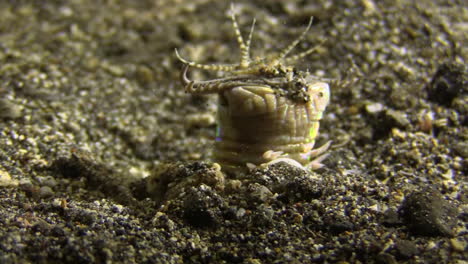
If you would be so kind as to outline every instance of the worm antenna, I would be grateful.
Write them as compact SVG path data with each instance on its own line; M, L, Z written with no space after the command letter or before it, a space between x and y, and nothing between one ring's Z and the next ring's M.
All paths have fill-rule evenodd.
M313 21L313 17L311 17L309 23L307 27L301 34L298 38L293 41L293 42L280 52L276 59L276 61L280 61L284 59L295 46L304 39L311 26Z
M184 86L186 86L191 83L194 82L189 79L188 80L187 73L189 66L190 68L189 64L184 64L183 70L182 71L180 75L180 79Z
M318 50L327 40L322 40L319 44L307 50L293 56L285 59L283 60L287 63L290 63L298 60L303 58L312 53Z
M250 49L246 45L244 41L237 22L235 15L234 4L231 3L231 18L233 26L237 40L238 43L241 51L242 57L242 59L247 52L248 55L248 49Z
M192 67L200 69L214 71L231 72L237 69L240 66L237 64L202 64L187 60L181 57L177 49L175 49L175 53L177 58L183 63Z
M251 60L250 53L250 47L254 29L256 21L254 18L252 24L250 31L246 44L246 46L245 50L241 50L241 58L240 67L243 68L248 68L250 64Z

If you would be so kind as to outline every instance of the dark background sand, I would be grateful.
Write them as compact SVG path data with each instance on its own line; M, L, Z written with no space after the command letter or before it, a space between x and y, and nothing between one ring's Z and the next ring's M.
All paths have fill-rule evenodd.
M321 123L319 142L333 140L335 144L324 168L309 175L283 164L270 169L254 171L238 182L223 178L208 162L215 132L216 96L186 96L178 79L181 66L173 54L176 47L187 58L206 63L239 61L239 52L228 14L230 1L123 1L0 1L0 263L276 263L466 263L468 207L466 193L468 118L467 68L468 10L465 1L357 1L235 1L241 29L246 35L254 16L257 20L252 47L253 56L262 56L285 46L302 31L312 15L315 19L311 31L297 52L327 39L319 50L298 63L297 68L328 78L359 78L352 86L332 86L332 101ZM193 79L209 79L215 75L201 71L192 71Z

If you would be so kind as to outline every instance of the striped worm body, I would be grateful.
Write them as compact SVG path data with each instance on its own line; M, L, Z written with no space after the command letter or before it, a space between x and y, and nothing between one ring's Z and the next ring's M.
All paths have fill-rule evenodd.
M304 32L288 46L275 56L253 60L250 58L249 51L255 20L246 43L242 38L233 11L231 17L242 55L240 63L229 65L205 65L183 59L176 50L176 55L185 65L181 75L181 79L188 93L197 94L217 93L219 96L217 117L218 123L214 153L214 161L219 163L224 171L230 172L249 167L263 166L282 161L304 169L314 169L322 167L321 161L326 157L323 153L329 148L330 142L319 148L313 149L319 128L319 123L330 98L329 85L315 78L307 72L298 71L285 64L304 57L313 52L315 47L293 56L286 57L289 52L304 38L312 23L312 19ZM188 67L210 70L229 72L231 76L223 78L205 81L192 81L187 76Z

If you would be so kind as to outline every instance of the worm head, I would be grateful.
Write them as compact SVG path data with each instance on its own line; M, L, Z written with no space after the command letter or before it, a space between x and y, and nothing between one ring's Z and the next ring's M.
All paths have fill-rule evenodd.
M322 116L323 112L329 103L330 99L330 89L328 84L324 82L315 82L308 85L308 92L310 100L310 104L311 103L313 108L315 109L316 113L320 115L320 119Z
M255 19L253 22L247 40L244 40L239 28L234 12L234 7L231 5L231 19L241 54L241 58L240 62L232 64L203 64L188 60L184 58L175 49L175 55L185 66L181 76L182 83L185 85L187 93L217 93L230 88L244 84L251 85L256 85L259 83L251 82L251 77L270 78L278 79L293 73L294 69L292 66L287 66L291 63L303 58L317 50L320 45L312 47L304 51L294 55L288 56L293 49L305 38L313 22L313 18L311 16L309 23L304 31L288 45L277 53L261 58L252 58L250 55L250 47L255 24ZM232 77L208 81L192 81L185 76L189 67L212 71L231 73ZM221 86L220 83L228 83Z

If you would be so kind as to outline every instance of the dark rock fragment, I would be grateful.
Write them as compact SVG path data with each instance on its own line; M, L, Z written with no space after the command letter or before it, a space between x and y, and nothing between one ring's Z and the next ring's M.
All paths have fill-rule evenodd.
M395 254L398 260L407 260L409 259L415 255L417 255L419 251L415 244L411 241L407 240L400 240L396 242L395 247Z
M320 198L323 192L324 185L322 181L312 178L308 175L303 175L293 179L289 182L285 184L285 188L279 191L281 192L279 199L285 202L289 202L308 201Z
M428 99L432 101L446 106L450 106L454 98L464 94L468 94L468 70L466 65L453 63L445 63L440 66L436 72L431 82L427 88Z
M398 226L402 224L402 222L396 210L388 209L388 210L384 212L381 219L381 223L385 226L387 227L391 227Z
M342 233L346 231L352 231L354 228L354 224L351 222L345 219L338 219L338 221L330 223L329 228L328 227L329 232L335 235Z
M204 228L209 227L214 227L219 224L221 216L223 201L222 197L221 197L207 185L202 185L198 187L193 187L189 190L185 197L183 205L183 216L186 221L190 224L196 227L200 227Z
M456 224L457 209L452 204L445 200L443 198L437 191L428 188L428 189L422 191L414 192L408 195L403 202L399 210L401 216L411 232L418 235L433 236L454 236L453 228Z
M50 168L59 175L65 178L79 180L82 178L86 179L87 186L91 189L98 190L122 203L134 202L134 198L129 188L129 181L123 177L120 177L111 167L106 164L100 163L94 160L92 156L88 153L77 149L71 149L69 154L60 156L52 163Z
M275 211L269 206L261 205L256 208L256 211L253 212L253 214L251 218L251 222L253 226L264 228L268 227L272 227L274 224L274 219Z
M398 263L393 255L386 253L381 253L376 256L376 263L389 264L396 264Z
M377 103L366 105L365 110L365 116L372 127L372 139L380 139L386 137L390 132L394 128L406 129L410 126L410 122L406 113L405 112L388 108L381 104Z

